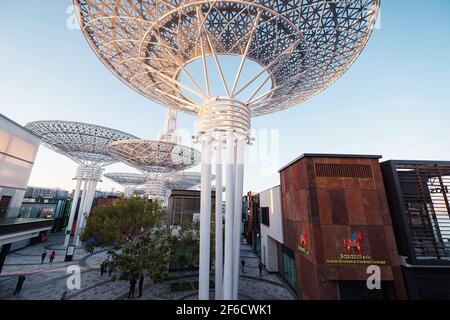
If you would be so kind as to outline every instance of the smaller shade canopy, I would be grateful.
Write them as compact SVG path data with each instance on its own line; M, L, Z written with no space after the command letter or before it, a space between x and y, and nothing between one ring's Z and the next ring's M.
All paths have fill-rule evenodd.
M164 141L154 140L133 139L133 140L120 141L114 142L108 147L108 151L112 157L151 176L157 176L162 177L171 175L175 173L192 167L198 164L201 159L200 152L193 148L186 146Z
M103 167L112 164L118 161L113 159L108 152L107 148L113 141L120 141L138 138L134 136L121 131L96 125L84 123L67 121L38 121L27 124L26 128L34 133L41 138L43 144L49 148L72 159L79 164Z

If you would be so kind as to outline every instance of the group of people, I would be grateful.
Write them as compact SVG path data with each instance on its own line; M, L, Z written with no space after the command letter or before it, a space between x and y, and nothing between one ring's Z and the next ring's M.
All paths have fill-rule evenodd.
M114 270L114 265L112 261L108 259L105 259L100 265L100 269L101 277L103 277L103 274L107 272L108 272L109 277L111 277Z
M138 281L134 278L130 280L130 288L128 296L129 299L134 299L135 294L135 290L137 282ZM139 285L138 290L139 288L139 293L138 298L140 298L142 296L144 280L144 275L142 272L139 279Z
M14 296L19 295L23 287L24 281L25 283L26 278L24 274L20 274L22 275L19 275L14 293ZM50 254L49 257L49 262L52 263L53 263L55 256L56 258L56 253L54 249ZM47 251L45 250L44 250L41 255L41 264L43 264L47 255Z
M53 263L55 256L56 258L56 253L54 249L50 254L49 257L49 262L52 263ZM45 250L44 250L41 255L41 264L43 264L47 255L47 251Z

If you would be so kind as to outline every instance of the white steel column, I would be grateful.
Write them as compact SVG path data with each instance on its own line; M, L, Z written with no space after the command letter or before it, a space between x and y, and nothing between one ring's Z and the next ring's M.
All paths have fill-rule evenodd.
M233 282L233 235L234 205L235 167L234 163L235 161L234 134L228 132L226 142L226 205L225 228L225 244L224 267L224 283L223 287L224 293L223 298L230 301L233 297L233 290L232 286Z
M201 183L201 198L200 221L200 241L199 274L199 300L209 300L210 263L210 244L211 222L211 150L212 152L211 143L212 145L211 138L207 133L201 137L202 145Z
M68 223L66 227L66 233L65 238L64 245L66 248L69 244L74 220L76 211L78 205L81 186L83 178L84 170L83 166L79 166L77 170L76 177L76 182L77 180L76 186L73 197L69 219Z
M233 242L234 246L233 253L233 299L238 300L239 269L240 261L240 248L242 216L242 203L243 185L244 163L244 158L245 144L244 137L238 137L236 141L236 171L235 184L234 215Z
M90 182L86 179L85 178L83 185L82 194L79 208L78 212L78 216L77 218L75 231L74 238L74 243L76 246L77 241L77 237L83 212L85 202L88 191L88 182Z
M87 213L87 217L89 216L92 209L94 199L95 199L96 188L98 184L98 180L94 180L92 183L92 187L90 192L90 196L89 200L86 205L86 209L85 212ZM84 223L82 226L84 229L85 224L85 220Z
M83 226L84 220L85 219L84 214L86 212L86 208L89 201L93 181L89 180L86 187L85 194L83 198L82 205L80 208L78 218L76 231L75 236L75 245L78 246L80 245L80 236L81 230Z
M216 174L215 179L216 183L215 198L215 300L223 300L223 231L222 208L222 141L220 136L217 140L216 149Z

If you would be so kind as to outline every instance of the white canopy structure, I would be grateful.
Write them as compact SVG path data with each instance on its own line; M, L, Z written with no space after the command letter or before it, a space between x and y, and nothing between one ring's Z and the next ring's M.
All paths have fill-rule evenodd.
M64 246L68 246L70 242L70 236L74 221L80 193L82 193L75 233L75 244L80 245L79 239L87 217L91 210L97 184L101 179L103 168L116 162L108 153L107 148L113 141L132 139L136 139L135 136L116 130L96 125L69 121L38 121L27 124L26 128L33 132L40 137L44 145L53 150L68 157L77 163L78 167L75 178L76 184L69 220L66 230L66 234Z
M143 172L146 176L145 190L147 195L151 198L161 200L165 202L168 190L167 183L169 180L176 181L182 177L175 175L179 172L197 165L200 161L200 153L193 148L161 140L146 140L136 139L134 140L120 141L112 143L108 148L109 153L116 159Z
M124 192L125 196L131 196L137 187L144 185L146 181L146 175L139 173L132 173L114 172L109 173L105 173L103 176L114 182L119 184L124 187Z
M216 229L216 275L215 298L238 299L238 290L241 222L241 200L243 192L243 168L245 144L250 142L251 117L268 114L302 103L328 87L350 67L367 43L376 21L380 4L379 0L350 1L346 0L204 0L124 1L102 0L73 0L82 31L96 55L117 77L133 89L152 100L166 106L198 116L197 140L202 144L202 161L199 299L209 299L211 212L210 214L211 164L213 145L216 151L216 184L219 191L222 184L222 150L225 149L226 184L225 252L222 256L222 230Z

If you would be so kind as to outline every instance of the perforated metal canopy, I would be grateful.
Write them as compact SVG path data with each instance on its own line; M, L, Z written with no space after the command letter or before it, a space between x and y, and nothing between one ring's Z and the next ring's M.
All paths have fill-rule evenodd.
M114 172L110 172L112 173L108 173L104 174L104 176L112 181L117 183L123 186L133 186L133 187L137 186L144 185L146 181L146 175L139 173L132 173Z
M200 153L195 149L186 146L158 140L149 140L133 139L135 140L120 141L112 143L108 148L108 152L116 159L137 169L151 176L158 177L164 177L197 165L200 161Z
M138 137L117 130L96 125L77 122L65 121L38 121L27 124L26 128L33 132L41 138L43 144L49 148L68 157L81 164L92 166L105 166L117 162L108 153L107 148L112 142L122 140L135 139Z
M175 175L174 175L173 179L169 179L166 184L167 188L170 190L179 189L183 190L185 189L189 189L198 186L201 182L201 173L199 172L183 172ZM211 180L215 180L215 175L212 175Z
M216 81L222 83L227 96L248 104L252 117L284 109L305 101L329 86L349 68L366 44L374 26L379 9L380 0L326 0L234 0L159 0L129 0L125 1L101 0L72 0L77 10L82 31L96 54L113 73L132 88L153 101L190 113L198 113L200 101L205 101L215 96L207 76L216 71L222 76ZM223 60L224 56L241 57L231 64ZM198 61L198 69L188 66ZM252 63L254 67L246 69L245 65ZM239 97L247 90L246 98Z

